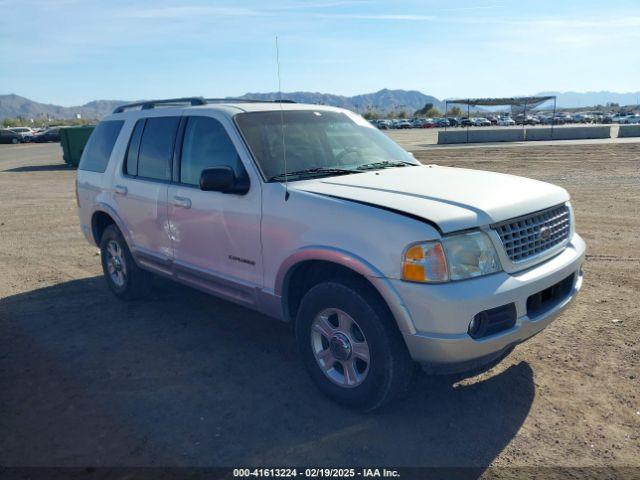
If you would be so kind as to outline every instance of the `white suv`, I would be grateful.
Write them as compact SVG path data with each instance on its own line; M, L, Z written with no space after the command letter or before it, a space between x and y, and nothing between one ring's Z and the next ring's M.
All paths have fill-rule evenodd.
M20 136L23 142L27 142L31 141L34 135L34 132L31 128L27 127L12 127L14 128L9 128L9 129Z
M106 283L119 299L135 299L150 290L152 274L162 275L294 324L302 359L317 387L337 401L369 410L382 405L408 386L416 362L432 373L474 372L500 361L518 344L544 329L567 305L581 287L585 244L576 232L568 192L551 184L502 174L421 164L360 116L344 109L302 104L206 100L198 97L141 103L119 107L96 127L83 153L77 176L77 194L81 227L88 240L99 246Z

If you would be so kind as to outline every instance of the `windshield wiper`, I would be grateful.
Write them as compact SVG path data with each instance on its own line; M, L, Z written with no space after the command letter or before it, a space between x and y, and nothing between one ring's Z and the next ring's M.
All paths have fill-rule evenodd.
M391 161L385 160L380 162L374 162L361 165L356 168L359 170L365 170L387 168L392 167L405 166L412 165L410 166L416 165L410 162L397 160Z
M315 167L312 168L289 172L283 173L270 177L269 180L283 180L287 177L297 176L335 174L345 174L360 173L356 170L327 167Z

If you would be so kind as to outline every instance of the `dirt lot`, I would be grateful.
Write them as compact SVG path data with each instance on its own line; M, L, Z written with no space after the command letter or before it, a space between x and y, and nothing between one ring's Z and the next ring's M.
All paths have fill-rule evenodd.
M100 277L98 252L81 238L75 213L74 172L62 165L59 145L0 146L0 465L288 465L453 465L640 466L640 206L640 143L417 150L416 157L425 162L514 173L560 184L572 193L579 229L589 246L585 286L578 300L550 328L517 349L502 364L482 376L455 385L445 379L420 378L409 397L376 414L364 415L340 408L320 396L300 366L290 328L284 324L167 281L159 281L151 299L127 304L114 300Z

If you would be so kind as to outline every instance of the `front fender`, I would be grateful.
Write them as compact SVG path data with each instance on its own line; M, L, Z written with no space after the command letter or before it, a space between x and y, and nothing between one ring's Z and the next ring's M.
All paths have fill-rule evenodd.
M388 306L401 332L408 334L415 334L416 330L412 319L400 296L389 280L374 266L362 258L350 252L329 246L308 246L298 250L285 259L278 270L275 281L275 295L282 298L283 306L286 301L285 293L289 275L293 272L296 266L305 261L325 261L340 265L365 277L369 281L382 297Z

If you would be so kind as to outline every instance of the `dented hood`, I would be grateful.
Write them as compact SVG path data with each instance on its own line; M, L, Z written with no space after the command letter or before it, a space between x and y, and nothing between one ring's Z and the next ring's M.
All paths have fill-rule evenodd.
M491 172L433 165L392 168L355 174L323 178L292 183L290 188L364 203L406 213L435 223L444 233L491 224L537 211L569 201L569 194L562 188L548 183L521 177Z

